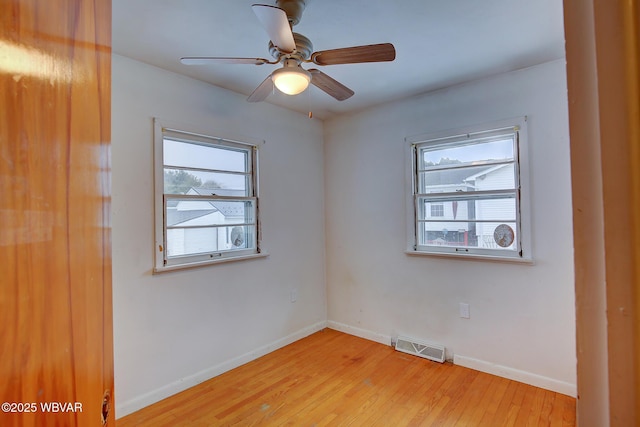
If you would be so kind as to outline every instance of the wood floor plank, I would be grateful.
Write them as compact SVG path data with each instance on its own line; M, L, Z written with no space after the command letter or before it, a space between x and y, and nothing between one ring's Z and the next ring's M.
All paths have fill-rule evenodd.
M452 396L452 401L445 410L439 417L439 422L433 425L447 425L451 423L457 426L462 426L467 425L467 421L462 417L465 411L473 407L477 407L478 403L486 391L486 385L490 384L490 379L476 371L468 369L470 372L466 380L457 387L456 391Z
M417 412L413 417L409 419L409 425L427 425L434 422L451 399L449 391L451 387L456 387L459 382L467 375L468 371L460 368L455 370L444 370L440 371L429 388L423 392L419 394L425 398L424 402Z
M378 346L374 345L368 346L366 352L360 352L356 357L352 358L345 362L349 369L342 369L341 378L346 384L342 389L338 391L333 399L329 399L316 405L303 413L296 414L295 422L312 424L323 417L327 412L336 412L339 418L345 417L345 404L347 404L347 409L352 410L362 403L362 398L368 394L366 379L362 377L366 373L371 373L379 361L388 355L387 349L378 352L370 350Z
M536 426L541 425L541 417L543 410L545 399L545 391L541 389L536 389L533 397L532 404L526 424L526 426Z
M474 426L575 426L575 399L556 393L447 363L442 364L395 351L392 347L326 329L139 411L117 420L116 427L149 426L306 426Z
M426 384L425 380L432 376L434 371L421 363L415 363L417 358L393 351L390 362L396 368L382 366L381 370L386 370L389 376L375 385L380 385L377 392L380 396L379 402L377 402L375 411L369 411L361 416L359 420L362 424L372 426L382 426L395 425L407 416L406 403L418 388Z
M563 395L559 395L557 400L561 401L564 407L563 416L563 426L576 426L576 416L575 403L575 399L568 396Z
M475 426L480 427L491 427L496 413L500 403L504 397L511 381L500 377L493 377L493 380L491 388L491 392L487 394L483 400L474 410L473 420L478 420Z
M522 400L517 416L515 420L515 426L526 426L529 418L531 409L533 404L533 400L534 396L530 393L528 393L524 389L522 395ZM520 383L519 388L525 389L525 385Z
M457 420L456 426L465 427L463 426L475 427L479 425L483 413L486 409L486 403L490 403L495 388L495 384L499 382L499 378L492 376L478 375L474 380L464 400L457 411L460 415Z
M415 378L411 381L405 382L405 388L397 399L392 396L392 402L396 403L391 409L390 407L387 418L379 417L374 425L379 426L407 424L410 420L416 417L426 404L431 407L435 405L428 398L428 390L436 390L444 381L445 377L441 375L442 369L440 366L436 367L431 366L426 369L426 375ZM388 424L385 422L389 420Z
M491 413L486 412L481 421L481 424L492 426L497 425L501 421L506 422L508 415L509 409L512 404L518 386L518 382L507 380L508 384L505 392L499 402L495 411Z

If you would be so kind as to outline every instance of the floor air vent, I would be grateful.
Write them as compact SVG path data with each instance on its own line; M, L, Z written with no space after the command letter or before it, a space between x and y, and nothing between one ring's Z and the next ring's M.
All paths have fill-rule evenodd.
M395 347L396 350L421 357L438 362L443 363L445 359L445 348L446 347L429 343L421 342L411 339L402 337L398 337Z

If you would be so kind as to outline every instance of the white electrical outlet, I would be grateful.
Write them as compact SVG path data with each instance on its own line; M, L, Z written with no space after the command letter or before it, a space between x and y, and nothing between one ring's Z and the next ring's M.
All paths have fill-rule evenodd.
M290 299L292 303L293 303L297 301L297 289L292 289L290 292Z
M465 303L460 303L459 306L459 316L462 318L470 319L470 308L469 304Z

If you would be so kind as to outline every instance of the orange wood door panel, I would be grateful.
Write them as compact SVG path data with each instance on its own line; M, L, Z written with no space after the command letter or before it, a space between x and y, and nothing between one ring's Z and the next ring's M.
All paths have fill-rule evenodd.
M0 426L102 426L104 392L109 391L113 408L113 377L110 215L110 128L111 0L1 0L0 5L0 382ZM107 417L107 425L115 425L112 409Z

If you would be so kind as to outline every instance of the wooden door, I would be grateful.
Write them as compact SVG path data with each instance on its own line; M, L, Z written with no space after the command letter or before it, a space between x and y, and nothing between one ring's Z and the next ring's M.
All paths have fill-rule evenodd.
M0 426L95 426L115 424L112 409L104 420L103 397L106 393L113 408L113 377L110 216L110 120L111 0L0 0L0 382Z
M577 417L586 426L640 426L640 8L640 0L564 0L564 9L570 130L576 300L578 398Z

